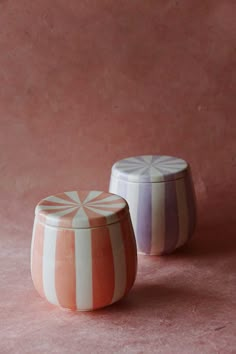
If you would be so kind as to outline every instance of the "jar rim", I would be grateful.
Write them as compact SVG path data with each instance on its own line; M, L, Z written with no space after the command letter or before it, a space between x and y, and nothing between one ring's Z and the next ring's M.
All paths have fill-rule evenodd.
M165 182L178 179L184 177L188 171L189 167L188 163L184 160L180 158L166 155L140 155L142 156L129 157L118 161L113 164L111 172L112 176L117 178L128 182L145 183L154 183Z
M35 215L35 222L47 227L54 229L63 230L71 230L69 231L78 230L89 230L98 229L113 225L118 224L122 221L129 217L130 217L129 209L120 219L111 223L97 226L83 227L74 227L74 228L52 225L41 220L40 216L36 214Z
M99 191L84 191L80 190L78 191L72 191L55 194L41 200L37 205L35 209L35 215L45 224L57 227L61 227L75 229L81 229L108 225L120 220L125 214L129 212L129 208L125 199L115 194Z
M133 184L164 184L166 183L175 181L185 179L188 173L188 171L185 172L187 173L183 176L171 179L169 179L161 181L154 182L150 181L145 181L147 182L142 181L138 181L128 180L120 176L118 177L112 173L111 172L111 177L124 182Z

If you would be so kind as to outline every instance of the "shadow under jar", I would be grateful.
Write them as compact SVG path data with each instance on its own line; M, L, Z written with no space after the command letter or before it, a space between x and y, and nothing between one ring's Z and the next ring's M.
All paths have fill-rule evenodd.
M192 236L194 232L196 221L196 199L191 175L190 166L182 159L169 156L153 155L145 155L134 157L126 158L115 163L112 168L109 191L117 194L126 199L129 205L131 217L139 253L150 255L160 255L169 254L186 243Z
M71 191L48 197L40 201L36 208L31 249L31 272L34 285L39 294L53 304L67 309L84 311L97 309L111 304L117 301L127 294L135 281L137 265L137 255L136 244L127 203L124 199L116 195L98 191Z

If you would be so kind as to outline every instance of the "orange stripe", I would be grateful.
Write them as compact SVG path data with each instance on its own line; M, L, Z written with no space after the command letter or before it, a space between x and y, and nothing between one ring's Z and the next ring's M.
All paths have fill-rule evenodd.
M83 202L87 197L89 193L89 191L83 191L79 190L81 191L77 191L80 201Z
M66 227L71 228L72 226L73 217L75 216L78 211L78 208L74 210L63 216L54 216L58 218L57 225L59 227ZM49 218L48 220L48 224L50 224L50 222L49 221L52 215L58 212L69 210L67 209L71 208L69 207L71 206L59 209L53 209L40 211L38 215L40 221L47 224L47 217ZM76 206L74 206L70 207L73 208Z
M134 235L133 228L131 223L130 218L125 217L125 218L121 220L121 224L122 234L125 252L126 264L126 270L127 276L126 285L126 289L125 294L129 291L133 284L135 280L137 271L137 254L136 243Z
M75 205L76 207L76 202L71 200L67 200L71 203L66 204L66 200L65 203L61 203L53 201L50 201L46 199L43 200L37 205L42 206L60 206L69 207Z
M105 200L101 200L101 204L104 205L106 205L106 207L109 207L109 205L124 203L124 207L125 206L125 202L120 198L119 199L107 201ZM90 201L87 203L91 203L92 204L96 202L94 201ZM97 205L101 205L98 203L96 204L94 204L94 206Z
M76 296L75 263L75 238L73 230L60 230L57 235L55 269L55 284L58 301L61 307L65 307L74 310L76 309Z
M58 226L61 227L73 228L72 227L73 219L74 217L77 213L79 209L80 208L76 208L76 209L65 215L60 217L59 218Z
M50 209L40 210L39 213L42 214L47 215L45 216L52 214L62 211L64 211L70 208L70 207L72 208L77 206L75 205L76 206L71 205L73 206L63 206L63 207L59 209L55 206L55 209Z
M77 204L77 202L73 199L64 193L56 195L55 196L67 201Z
M114 213L116 216L116 220L121 219L127 212L128 211L124 208L120 209L108 207L101 207L98 205L94 206L91 206L92 208L102 212L103 211L107 211L114 212ZM104 222L99 223L99 225L103 225L107 223L106 221L106 217L104 215ZM94 212L95 215L101 215L102 218L102 215L98 213ZM94 226L98 226L97 222ZM86 211L90 209L88 208L86 208ZM90 223L91 225L91 222Z
M46 215L40 214L38 214L37 217L38 222L44 224L46 223Z
M101 194L94 198L88 201L90 202L87 203L90 203L101 200L109 196L109 194L104 192L101 193Z
M120 210L117 207L112 207L108 205L109 206L105 205L107 206L94 205L90 205L92 206L90 207L101 211L105 210L103 211L112 211L117 212L117 210L119 211ZM120 209L121 210L123 210L124 214L126 211L125 209Z
M106 226L101 228L94 229L91 231L92 243L92 263L93 285L93 307L94 309L105 306L111 303L113 297L115 285L114 270L114 265L109 230Z
M35 232L33 248L32 257L32 268L31 272L32 274L32 279L35 287L39 294L44 297L43 280L43 254L44 234L44 227L41 223L37 223L35 228Z
M90 226L93 227L106 225L107 224L106 217L91 210L87 208L84 208L84 210L86 213L88 217Z

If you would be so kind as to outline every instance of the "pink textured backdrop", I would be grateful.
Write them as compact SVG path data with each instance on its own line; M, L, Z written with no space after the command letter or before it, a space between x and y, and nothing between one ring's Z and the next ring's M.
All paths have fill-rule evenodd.
M0 141L1 145L0 166L1 207L0 264L0 353L73 353L110 352L123 353L233 353L236 346L235 336L235 262L236 146L236 127L235 123L236 105L236 6L235 1L209 0L204 1L190 0L111 1L41 0L2 0L0 4ZM128 156L148 153L169 154L185 158L191 164L197 193L199 209L199 225L195 240L184 250L164 259L140 257L137 284L127 300L106 310L92 314L71 314L55 309L39 298L33 289L29 271L29 252L34 205L44 196L65 190L78 189L107 189L111 165L115 160Z

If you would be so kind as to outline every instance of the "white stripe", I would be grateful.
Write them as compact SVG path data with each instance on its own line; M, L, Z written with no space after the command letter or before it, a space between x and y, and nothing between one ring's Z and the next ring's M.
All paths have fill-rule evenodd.
M112 193L116 194L117 188L118 182L117 184L117 179L112 176L110 177L109 192Z
M85 207L92 211L100 215L104 216L108 216L115 213L111 212L113 211L102 210L98 209L88 206Z
M94 201L90 201L86 204L97 204L107 202L118 200L120 199L120 197L116 195L110 195L110 196L100 200L97 200L93 202Z
M54 213L48 213L47 216L48 217L50 218L50 216L59 216L57 217L63 216L70 213L76 209L78 209L78 206L72 207L71 206L69 207L65 210L61 210L57 211Z
M137 174L138 175L143 175L148 174L149 176L150 172L150 167L147 165L142 165L139 170ZM131 173L132 175L132 172Z
M165 238L165 183L153 183L152 186L152 241L151 254L159 254L164 250Z
M140 159L140 161L134 162L135 161L130 161L126 163L117 163L119 164L115 165L115 169L119 170L121 169L125 169L130 167L134 167L133 168L137 166L137 167L144 164L143 163Z
M171 170L171 172L174 168L175 170L175 167L170 165L160 164L156 166L157 168L162 169Z
M53 206L45 205L39 205L37 208L36 212L38 212L42 210L57 210L69 208L78 207L77 203L76 205L75 203L73 207L73 205L62 205L58 206L58 205Z
M166 165L162 164L164 165L160 165L158 166L162 169L164 169L172 171L178 171L183 169L187 166L183 165L179 166L181 165L176 166L178 165Z
M188 164L183 160L173 160L171 161L166 161L162 162L163 165L167 165L178 166L185 166Z
M53 196L49 197L48 197L45 199L44 200L53 202L57 203L66 204L74 204L71 200L71 202L67 200L65 200L61 198Z
M148 163L151 163L152 159L152 155L144 155L142 156L141 156L144 161Z
M122 166L119 166L119 170L117 167L117 171L121 172L125 171L126 172L130 170L138 170L144 166L146 165L144 161L142 162L141 160L139 164L131 164L126 166L120 167Z
M162 178L163 178L163 174L161 172L159 168L161 167L159 167L151 166L150 170L150 174L153 175L158 176Z
M126 199L127 201L129 206L132 223L133 225L134 233L136 233L137 229L137 221L138 209L139 191L140 188L139 183L127 183L127 188Z
M92 191L90 192L89 192L87 196L83 202L84 204L92 200L93 199L94 199L103 193L104 192L98 191Z
M66 195L76 202L76 203L81 204L81 202L77 192L76 191L72 191L70 192L65 192Z
M94 205L93 203L89 203L85 206L88 207L88 206L90 207L97 208L101 209L99 208L121 208L125 206L126 205L123 201L122 203L108 204L96 204Z
M47 219L47 223L50 223L50 219L51 221L53 218L53 222L55 226L59 224L60 220L60 217L70 213L76 209L78 208L78 206L76 207L70 207L66 210L48 214L46 218Z
M176 180L175 184L176 184L177 203L178 207L179 225L179 237L178 242L176 247L179 247L185 243L188 237L188 215L187 198L187 194L186 189L185 180L183 177L182 179Z
M35 231L37 223L36 217L34 220L32 235L31 248L31 270L32 272L33 257L34 244L35 238Z
M119 223L108 226L109 227L109 231L112 249L113 257L114 268L115 284L114 292L113 296L112 303L118 300L124 295L126 287L126 263L124 246L123 241L121 228Z
M178 171L174 170L176 169L171 168L167 168L163 166L159 165L161 166L158 166L158 168L163 174L164 175L169 174L167 173L172 173L172 174Z
M79 218L83 218L83 223L87 222L85 223L87 224L82 227L88 227L90 226L88 217L86 213L85 212L83 207L80 207L77 213L76 214L73 218L72 223L72 227L77 227L78 225L77 226L77 221Z
M176 168L186 167L186 163L182 162L165 162L161 164L160 165L171 167Z
M57 234L57 230L58 229L54 228L45 227L44 234L43 257L43 285L45 296L49 302L53 304L58 305L58 301L56 292L55 283L56 260L56 248Z
M75 255L76 277L76 301L77 309L82 310L89 310L93 308L93 299L92 276L92 256L91 233L90 229L85 229L81 230L75 230Z
M160 156L156 158L154 156L155 160L152 162L155 164L162 163L166 161L169 161L170 160L170 156L162 155L164 156Z

